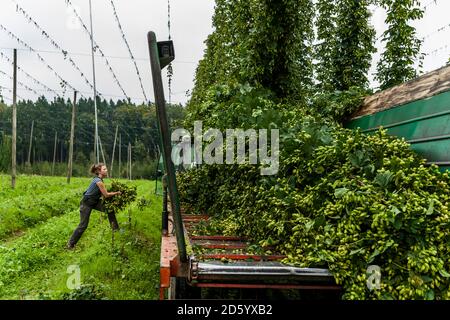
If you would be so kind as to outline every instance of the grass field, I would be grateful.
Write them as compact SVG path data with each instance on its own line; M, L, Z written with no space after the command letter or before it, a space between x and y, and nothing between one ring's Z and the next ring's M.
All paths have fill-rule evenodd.
M93 210L88 228L84 233L75 250L69 251L65 249L65 244L80 220L78 208L82 193L90 182L90 178L76 178L68 185L64 177L18 176L16 190L10 189L10 177L3 175L0 180L0 299L158 299L161 197L154 195L154 181L121 181L137 186L138 195L137 199L145 198L147 205L141 208L134 204L117 215L121 231L112 233L105 215ZM107 187L111 180L105 179ZM76 286L78 277L81 285Z

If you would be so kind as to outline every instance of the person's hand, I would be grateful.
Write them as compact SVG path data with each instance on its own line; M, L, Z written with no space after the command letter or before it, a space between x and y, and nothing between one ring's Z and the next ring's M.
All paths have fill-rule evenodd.
M115 193L117 194L115 195L121 195L122 194L121 191L119 191Z

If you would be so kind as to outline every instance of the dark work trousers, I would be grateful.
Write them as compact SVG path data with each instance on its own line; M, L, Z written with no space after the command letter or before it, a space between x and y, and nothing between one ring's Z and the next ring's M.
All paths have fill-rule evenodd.
M73 246L77 243L88 226L91 213L93 209L104 212L104 208L102 200L100 199L94 203L88 199L89 200L82 199L80 203L80 223L74 231L68 243L69 246ZM116 217L114 213L108 213L108 219L110 223L112 229L115 230L119 229L118 223Z

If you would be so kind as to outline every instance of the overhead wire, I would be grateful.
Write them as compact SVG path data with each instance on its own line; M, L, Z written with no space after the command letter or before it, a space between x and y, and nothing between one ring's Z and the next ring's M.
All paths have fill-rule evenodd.
M59 96L59 94L54 90L50 88L43 83L32 76L24 70L23 69L19 64L17 67L18 71L19 71L24 74L27 78L31 80L36 84L37 84L45 89L46 91L51 92L57 96ZM0 52L0 57L2 58L12 65L14 65L14 62L7 56L2 53L4 52Z
M25 84L18 80L17 79L17 83L21 86L25 88L27 90L35 94L35 95L39 95L37 91L29 87ZM1 70L0 69L0 74L2 74L9 78L9 79L13 81L15 79L12 76Z
M113 10L113 14L115 18L118 25L118 27L121 33L122 38L128 50L131 59L134 65L136 72L141 88L145 101L148 101L147 96L145 92L141 77L140 72L133 54L131 50L130 46L127 40L118 16L115 5L113 0L110 1Z
M432 0L428 2L423 8L425 10L431 6L432 4L437 5L437 1L439 0Z
M98 49L101 55L104 59L109 70L113 77L115 82L121 90L124 95L128 100L130 98L129 97L126 93L116 75L110 64L103 51L100 47L95 40L93 40L95 49ZM82 26L85 31L92 40L92 35L90 31L88 29L84 22L77 11L75 9L73 5L70 0L65 0L67 4L71 7L77 19L78 19Z
M433 35L441 32L445 30L450 27L450 23L448 24L447 24L426 35L421 38L422 42L423 41L429 38Z
M75 68L88 86L93 90L93 86L89 80L85 75L80 68L70 56L68 51L63 49L37 22L18 4L16 0L10 0L16 4L16 10L22 14L28 21L28 22L33 24L39 31L57 50L63 54L64 59L68 59L71 64L73 68ZM101 96L101 92L96 93Z
M12 95L13 94L13 90L10 88L5 87L0 85L1 90L2 89L5 89L9 91ZM5 96L0 93L0 96L4 98L6 98L12 101L12 99ZM19 95L17 93L16 95L17 97L22 100L27 100L25 99Z
M105 55L105 57L113 59L118 59L131 60L131 58L127 56L117 56ZM51 50L39 50L35 49L36 52L44 53L61 54L63 54L59 51ZM84 56L89 57L92 55L89 53L81 53L69 52L67 53L73 56ZM197 62L193 61L174 61L171 63L178 64L197 64ZM134 59L137 61L149 62L151 60L148 58L139 58L135 57ZM16 48L6 47L0 47L0 50L11 50ZM16 49L19 51L29 51L28 49L18 48ZM104 56L96 54L95 57L102 57Z
M445 44L447 45L444 45L438 48L431 50L433 51L429 51L426 53L423 54L426 56L431 56L437 54L437 53L446 49L449 49L450 48L450 44Z
M67 89L65 88L68 87L73 91L79 91L74 88L71 84L60 76L53 67L51 67L45 59L29 45L23 41L17 36L0 23L0 29L6 32L9 36L28 49L36 54L40 62L42 63L61 81L60 84L63 89Z
M104 100L106 100L105 97L118 98L124 98L124 97L120 95L108 94L103 94L102 96ZM77 91L80 93L91 94L91 92L85 91ZM129 97L134 100L138 100L138 101L142 98L134 97ZM37 89L35 88L33 89L39 92L40 91L45 91L47 90L41 89ZM63 92L63 90L55 90L56 95L58 91L61 92ZM62 97L60 96L58 95L58 97ZM84 99L86 99L85 97Z

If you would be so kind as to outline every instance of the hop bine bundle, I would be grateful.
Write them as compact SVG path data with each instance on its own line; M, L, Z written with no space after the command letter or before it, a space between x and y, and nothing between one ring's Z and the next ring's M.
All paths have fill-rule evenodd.
M136 186L127 186L127 185L114 180L113 179L110 191L115 192L119 191L122 193L112 197L104 199L105 212L110 213L115 213L115 214L119 212L125 208L131 203L135 200L137 195Z

